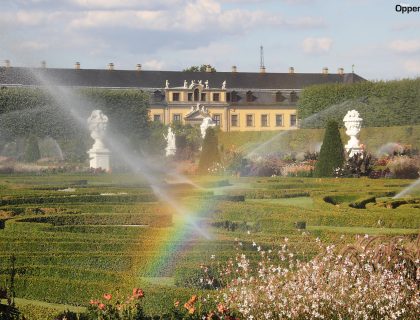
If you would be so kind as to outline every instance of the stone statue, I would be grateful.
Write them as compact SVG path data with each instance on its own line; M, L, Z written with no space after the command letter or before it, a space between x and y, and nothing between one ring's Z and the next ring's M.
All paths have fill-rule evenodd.
M192 79L189 87L190 89L194 87L195 83L194 79L193 81Z
M166 80L165 85L165 89L168 89L169 87L169 82L170 81Z
M90 168L101 168L107 171L111 170L110 169L109 159L110 157L110 152L105 146L103 140L105 137L108 121L108 117L100 110L94 110L91 114L87 121L88 123L88 127L91 133L91 136L95 141L92 147L88 152L90 159Z
M209 82L207 79L205 82L205 88L208 89L209 89Z
M346 133L350 138L348 142L345 146L346 151L349 152L350 157L363 151L359 141L357 137L358 133L360 132L363 119L359 115L358 111L352 110L347 112L347 113L343 119L344 124L346 128Z
M208 116L204 118L203 121L200 126L201 134L202 138L204 139L206 135L206 132L209 127L215 127L216 125L210 116Z
M226 89L226 81L227 80L223 81L222 85L222 89Z
M200 85L202 85L202 80L199 80L198 83Z
M175 155L176 151L176 139L175 135L172 130L169 126L167 136L163 135L167 143L167 145L165 149L167 157Z
M188 85L187 80L184 80L184 85L183 86L184 88L188 88Z

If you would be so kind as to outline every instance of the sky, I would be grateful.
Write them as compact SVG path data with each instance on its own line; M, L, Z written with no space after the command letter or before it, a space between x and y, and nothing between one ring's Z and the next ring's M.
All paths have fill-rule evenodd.
M134 70L138 62L147 70L182 70L192 65L210 64L220 71L231 71L231 66L236 65L239 72L258 72L260 63L260 46L264 46L264 59L267 72L287 72L292 65L296 72L318 73L326 66L333 74L342 66L346 72L351 72L353 64L356 73L369 80L412 78L420 76L420 12L405 14L395 11L396 4L420 6L420 0L395 1L391 0L0 0L0 62L9 59L13 66L39 66L43 59L50 68L72 68L77 60L85 69L103 69L112 61L117 69Z

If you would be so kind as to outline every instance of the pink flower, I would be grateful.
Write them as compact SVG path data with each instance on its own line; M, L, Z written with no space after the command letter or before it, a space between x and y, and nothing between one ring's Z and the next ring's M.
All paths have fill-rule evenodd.
M100 310L104 310L105 308L105 304L101 303L100 302L98 306Z
M105 300L109 300L108 301L112 299L112 295L110 294L104 294L103 296Z

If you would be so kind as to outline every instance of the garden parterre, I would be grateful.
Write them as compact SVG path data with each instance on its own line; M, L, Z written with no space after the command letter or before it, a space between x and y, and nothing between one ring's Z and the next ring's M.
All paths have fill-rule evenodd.
M158 201L145 183L127 175L5 175L0 178L0 220L5 221L0 232L0 286L8 277L10 255L16 256L16 292L18 297L40 301L83 306L93 297L101 296L105 292L122 292L141 286L149 295L144 307L147 313L161 313L170 308L175 300L187 299L193 287L196 294L206 294L206 288L200 284L200 265L207 263L213 254L218 261L226 261L235 255L235 239L241 239L251 261L256 255L252 250L252 242L256 241L263 246L274 247L285 237L289 238L290 249L305 261L319 253L314 239L320 238L325 242L341 246L354 241L357 234L416 234L420 226L419 194L413 194L408 202L393 206L395 202L391 197L409 185L412 181L402 180L283 178L242 178L228 179L232 186L221 192L227 195L245 195L245 201L223 201L219 198L212 198L209 192L190 192L186 188L173 186L171 193L195 216L197 223L211 235L211 239L206 239L189 230L185 231L182 237L174 237L182 222L173 209ZM194 177L194 182L205 187L223 185L217 177ZM306 230L298 230L295 224L300 221L306 222ZM358 203L364 203L364 208L357 208ZM160 261L159 256L167 257Z

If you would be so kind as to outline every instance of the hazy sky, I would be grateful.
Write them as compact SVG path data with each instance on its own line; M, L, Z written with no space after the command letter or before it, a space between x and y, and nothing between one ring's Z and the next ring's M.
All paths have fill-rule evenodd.
M352 64L356 65L355 72L368 79L392 79L420 76L420 13L402 14L395 11L395 7L400 1L382 0L162 0L0 0L0 60L10 59L14 66L38 66L41 60L46 60L49 67L59 67L72 68L75 61L80 61L82 68L103 68L112 61L117 69L133 69L140 62L146 70L181 70L191 65L202 64L212 64L220 71L229 71L232 65L237 65L239 71L259 71L259 46L264 45L266 72L287 72L289 66L293 66L296 72L319 72L325 66L335 73L340 66L350 73ZM420 0L407 0L402 3L420 6Z

